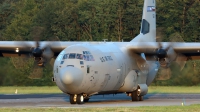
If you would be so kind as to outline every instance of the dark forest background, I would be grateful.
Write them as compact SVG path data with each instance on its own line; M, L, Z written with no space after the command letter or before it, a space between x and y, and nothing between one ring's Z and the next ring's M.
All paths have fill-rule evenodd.
M102 39L107 39L110 41L129 41L135 37L139 33L143 4L143 0L0 0L0 40L3 41L10 40L8 41L21 40L27 41L30 40L34 40L34 37L39 36L41 40L50 40L73 41L102 41ZM168 42L174 41L177 42L200 42L200 0L157 0L157 6L156 10L157 14L157 39ZM35 69L33 66L33 60L24 58L0 58L0 86L31 86L56 85L51 81L52 73L52 68L51 64L44 68ZM155 80L153 85L189 85L187 86L196 85L200 85L200 61L188 61L182 71L177 71L176 67L173 63L171 67L172 71L172 76L169 80L161 81Z

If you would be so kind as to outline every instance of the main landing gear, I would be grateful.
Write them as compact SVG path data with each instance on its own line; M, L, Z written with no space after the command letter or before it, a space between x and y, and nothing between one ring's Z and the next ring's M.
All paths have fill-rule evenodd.
M79 95L73 94L75 95L70 95L70 99L69 97L70 101L71 104L77 104L75 103L79 104L83 104L86 99L85 100L82 94L77 94ZM89 100L89 99L88 98L88 100Z
M143 96L141 96L140 97L139 92L140 91L136 90L132 92L131 95L132 101L143 101Z

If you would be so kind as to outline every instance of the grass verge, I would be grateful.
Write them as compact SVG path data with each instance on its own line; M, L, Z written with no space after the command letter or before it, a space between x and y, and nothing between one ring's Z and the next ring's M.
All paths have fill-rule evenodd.
M53 94L56 93L54 94L58 93L62 93L61 89L60 91L59 88L56 86L44 86L40 87L34 86L22 87L14 86L10 86L8 87L0 87L0 94L15 94L15 93L17 89L17 94L44 94L51 93Z
M167 112L200 112L200 104L196 105L184 106L152 106L134 107L123 107L105 108L0 108L0 111L5 112L37 112L42 112L46 111L51 112L164 112L162 111Z
M189 94L187 93L194 93L192 94L196 93L196 94L200 93L200 86L150 86L148 92L149 93L180 93L185 94L183 93L187 94L185 93Z
M51 94L58 93L62 93L58 88L57 86L49 86L35 87L37 86L29 87L31 86L27 87L20 87L14 86L12 87L0 87L0 94L15 94L16 91L16 89L18 94L42 94L53 93ZM189 86L191 87L185 86L150 86L148 92L149 93L200 93L200 86Z

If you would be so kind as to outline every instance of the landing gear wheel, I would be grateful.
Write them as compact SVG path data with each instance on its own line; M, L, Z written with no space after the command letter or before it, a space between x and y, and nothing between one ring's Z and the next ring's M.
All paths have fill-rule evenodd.
M76 95L70 95L70 103L72 104L76 104Z
M139 99L138 100L137 89L135 92L134 90L131 94L132 101L138 101Z
M143 96L139 96L139 101L143 101Z
M83 104L84 102L84 98L82 94L78 94L80 95L77 95L76 102L77 100L77 104Z
M88 102L89 100L89 98L84 98L84 102Z

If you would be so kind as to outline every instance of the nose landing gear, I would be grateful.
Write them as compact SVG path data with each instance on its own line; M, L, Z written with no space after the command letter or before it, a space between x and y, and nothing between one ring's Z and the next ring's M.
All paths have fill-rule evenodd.
M73 95L74 94L70 95L70 103L73 104L77 104L75 103L79 104L83 104L84 102L84 98L82 94L78 94L78 95L75 94Z
M82 94L78 94L80 95L77 95L77 100L76 98L77 104L83 104L84 102L84 98Z
M76 104L76 99L77 95L70 95L70 103L72 104Z

